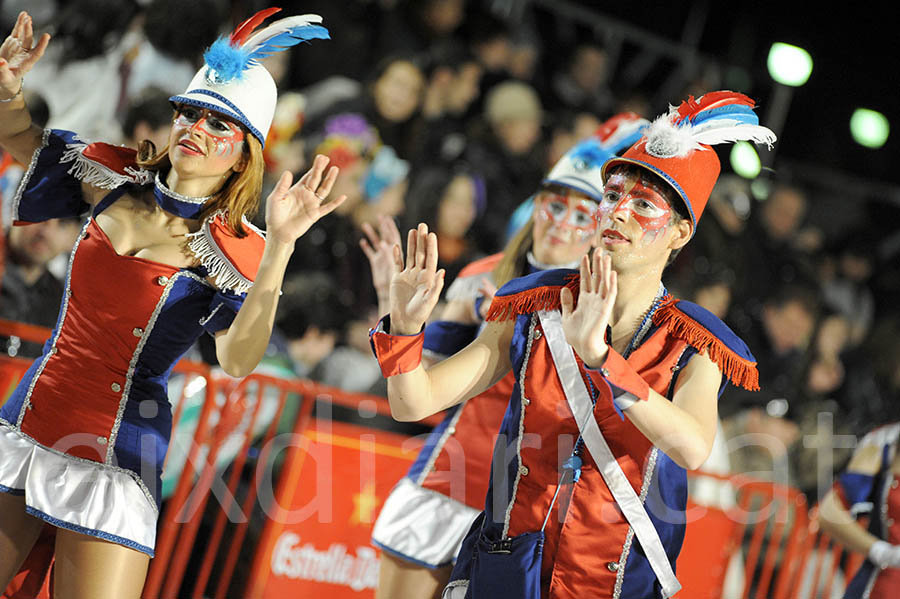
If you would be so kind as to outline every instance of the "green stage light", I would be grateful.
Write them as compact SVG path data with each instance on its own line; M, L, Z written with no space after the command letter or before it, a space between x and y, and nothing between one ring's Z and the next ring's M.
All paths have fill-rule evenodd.
M889 123L886 117L882 114L873 110L862 108L858 108L854 112L850 120L850 128L853 139L858 143L866 147L876 149L882 147L885 143L889 135Z
M761 161L753 145L746 141L738 141L732 147L730 153L730 164L735 173L747 179L753 179L757 177L761 170Z
M811 74L813 63L810 54L805 50L796 46L779 42L772 45L768 56L767 64L770 75L777 82L786 86L797 87L804 85Z

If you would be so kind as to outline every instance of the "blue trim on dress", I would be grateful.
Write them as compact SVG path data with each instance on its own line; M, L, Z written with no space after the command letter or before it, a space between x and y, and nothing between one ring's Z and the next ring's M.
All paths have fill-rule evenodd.
M16 496L25 496L25 489L17 489L13 488L0 484L0 492L1 492Z
M453 560L438 565L430 564L424 561L418 560L378 542L374 539L370 539L371 544L379 549L383 552L388 554L394 557L431 570L442 568L453 565Z
M98 530L88 528L60 520L30 506L26 506L26 513L33 516L41 519L54 526L101 539L131 548L146 554L153 559L154 556L154 549L140 544L132 540Z

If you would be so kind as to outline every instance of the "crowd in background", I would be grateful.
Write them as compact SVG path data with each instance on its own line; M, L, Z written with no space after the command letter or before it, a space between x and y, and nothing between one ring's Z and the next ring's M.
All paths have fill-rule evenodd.
M286 362L296 375L354 391L377 391L382 382L365 333L378 317L367 259L359 246L364 226L387 214L402 230L424 221L438 234L440 259L450 281L470 261L500 250L509 236L513 212L538 186L544 174L566 150L614 114L630 110L650 119L666 110L648 85L632 86L591 30L554 21L553 13L498 16L486 0L284 0L284 14L320 13L333 40L274 55L266 64L279 84L280 98L266 148L267 181L264 197L282 171L303 172L316 152L325 154L342 169L334 194L349 196L339 210L300 238L284 287L271 359ZM882 243L900 208L875 198L850 205L827 204L815 183L775 167L762 194L728 169L727 162L695 237L669 268L663 280L675 295L698 303L722 318L747 342L759 361L761 393L729 389L719 403L726 438L762 432L779 443L730 450L731 471L771 474L773 460L788 461L793 484L813 495L816 491L817 427L823 413L832 414L836 433L857 434L900 417L900 309L893 300L900 291L899 246ZM29 107L37 124L77 131L85 138L134 146L145 138L164 148L173 111L166 98L185 89L207 44L264 3L220 0L27 0L37 29L55 33L49 50L24 83ZM54 326L68 251L78 233L78 222L64 220L10 229L9 209L18 179L27 167L2 156L0 162L5 241L0 317ZM723 87L707 69L667 101ZM36 356L39 350L12 337L1 342L10 355ZM7 30L23 2L5 2L0 25ZM196 358L214 360L211 339L193 352ZM850 453L834 455L837 467Z

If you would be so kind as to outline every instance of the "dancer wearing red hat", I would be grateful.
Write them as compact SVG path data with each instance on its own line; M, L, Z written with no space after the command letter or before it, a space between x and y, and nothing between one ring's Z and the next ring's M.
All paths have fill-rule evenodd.
M576 270L549 270L513 280L498 290L487 317L488 324L476 340L453 356L426 370L421 364L422 328L443 286L443 272L437 271L436 239L424 224L408 234L406 264L397 259L391 286L390 311L370 336L387 381L393 415L400 420L417 420L481 392L511 370L516 380L494 451L490 486L483 511L465 538L444 598L520 597L566 599L586 596L627 598L672 597L680 587L673 570L685 529L686 469L698 468L709 453L716 431L716 399L727 381L753 389L757 383L756 363L746 346L718 319L695 304L674 299L660 282L669 258L690 240L720 169L712 144L743 139L773 143L774 134L758 125L750 98L730 92L718 92L689 100L658 119L622 157L610 159L601 170L605 185L598 213L599 249Z
M60 597L83 599L139 597L155 542L161 472L172 424L166 384L173 365L204 331L214 335L219 362L230 375L243 376L255 368L268 343L285 268L297 238L343 200L324 203L338 173L322 156L295 186L285 172L266 204L267 237L245 220L257 211L263 170L262 149L275 107L275 83L257 59L307 39L328 37L315 15L282 19L261 30L254 29L277 9L269 9L248 20L231 36L215 42L205 56L206 62L184 93L171 99L176 109L167 147L158 152L147 141L138 153L126 148L82 141L72 132L34 127L22 96L23 76L39 60L50 40L46 33L35 42L31 19L24 11L0 48L0 145L28 167L11 207L16 225L90 213L72 253L59 317L51 338L0 411L0 588L6 587L47 523L56 528L54 591Z

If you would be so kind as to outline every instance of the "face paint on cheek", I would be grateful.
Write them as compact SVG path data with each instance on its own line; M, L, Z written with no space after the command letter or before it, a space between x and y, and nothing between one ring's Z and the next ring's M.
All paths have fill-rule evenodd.
M227 158L233 156L237 150L237 144L245 139L242 131L237 130L230 136L220 136L208 134L214 144L216 154L224 158Z
M641 239L653 244L666 227L670 220L670 212L668 212L658 217L647 217L632 213L635 220L640 226L643 232Z

